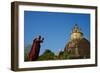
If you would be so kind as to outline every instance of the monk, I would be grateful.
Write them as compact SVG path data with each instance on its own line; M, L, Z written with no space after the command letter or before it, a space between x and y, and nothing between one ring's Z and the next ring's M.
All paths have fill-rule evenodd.
M42 37L40 35L36 37L33 41L33 43L30 51L28 56L29 60L30 61L34 61L38 59L39 54L41 45L39 44L43 42L44 38L40 38Z

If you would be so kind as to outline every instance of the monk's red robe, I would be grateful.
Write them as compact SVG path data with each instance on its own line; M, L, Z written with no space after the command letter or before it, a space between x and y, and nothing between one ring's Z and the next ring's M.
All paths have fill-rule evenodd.
M37 59L39 55L40 47L40 43L42 42L44 42L38 39L34 39L33 42L30 53L29 54L29 61L33 61L37 60Z

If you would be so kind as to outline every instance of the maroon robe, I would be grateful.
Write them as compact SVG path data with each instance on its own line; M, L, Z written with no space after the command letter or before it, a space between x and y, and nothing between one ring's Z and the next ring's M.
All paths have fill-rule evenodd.
M38 59L40 48L40 42L41 44L42 42L44 41L37 38L33 40L33 43L31 49L29 53L29 61L34 61Z

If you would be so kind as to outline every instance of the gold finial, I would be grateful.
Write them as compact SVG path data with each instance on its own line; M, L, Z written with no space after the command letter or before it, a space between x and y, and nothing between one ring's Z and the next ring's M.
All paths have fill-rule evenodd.
M73 30L73 32L80 32L80 30L77 24L75 24Z

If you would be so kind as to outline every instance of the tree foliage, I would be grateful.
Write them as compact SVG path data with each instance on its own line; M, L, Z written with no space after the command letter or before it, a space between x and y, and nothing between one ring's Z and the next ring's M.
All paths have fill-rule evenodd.
M50 50L49 49L45 50L45 52L40 56L39 56L38 60L53 60L55 56L55 54Z

